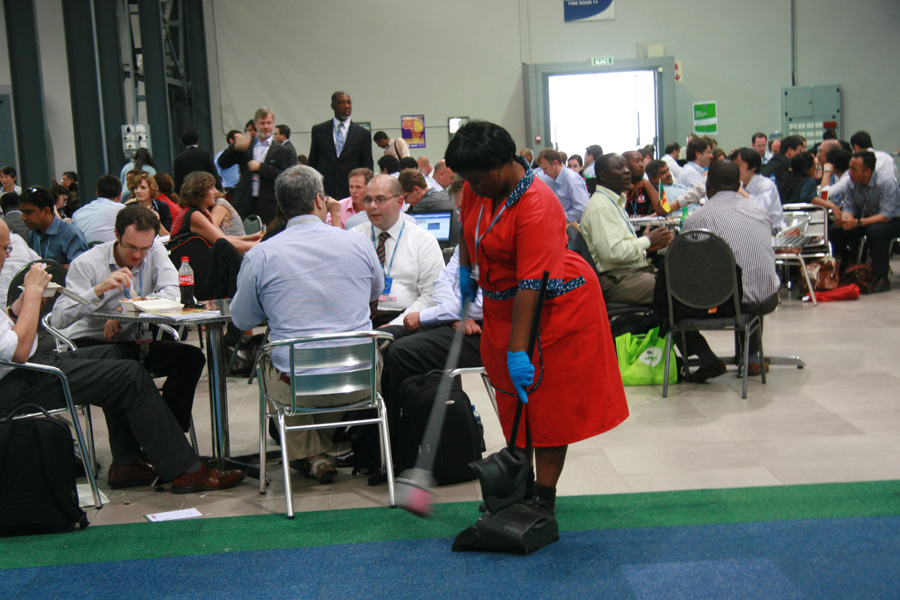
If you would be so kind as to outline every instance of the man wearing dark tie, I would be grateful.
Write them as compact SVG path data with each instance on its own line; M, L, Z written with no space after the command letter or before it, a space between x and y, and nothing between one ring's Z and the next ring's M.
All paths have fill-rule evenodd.
M273 141L274 117L273 111L267 107L260 107L256 112L254 122L257 136L243 135L236 135L233 142L218 158L217 165L224 170L236 164L240 167L240 180L235 188L232 204L243 219L250 214L257 214L265 224L274 219L276 206L274 187L275 179L285 170L294 165L295 160L288 149Z
M344 198L349 196L348 176L353 169L361 167L372 169L374 165L371 144L371 132L351 121L352 103L350 96L346 92L338 91L332 94L331 107L334 113L333 119L314 126L311 133L312 140L309 155L309 164L323 175L325 194L334 198Z

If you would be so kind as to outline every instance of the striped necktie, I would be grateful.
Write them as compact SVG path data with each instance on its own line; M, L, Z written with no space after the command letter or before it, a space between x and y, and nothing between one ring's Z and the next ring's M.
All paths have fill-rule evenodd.
M335 136L336 138L336 154L340 157L344 143L343 123L339 122L336 126Z
M378 241L376 249L376 253L381 264L383 268L385 265L386 254L385 245L386 240L391 236L387 231L384 231L378 235Z

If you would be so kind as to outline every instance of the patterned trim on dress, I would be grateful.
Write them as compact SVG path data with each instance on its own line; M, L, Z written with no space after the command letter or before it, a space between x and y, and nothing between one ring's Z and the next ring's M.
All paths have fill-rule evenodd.
M525 174L523 177L517 184L505 203L507 208L513 206L522 196L532 184L534 177L534 173L531 167L525 159L517 155L514 160L525 168Z
M520 280L517 287L511 288L498 292L493 292L486 290L482 290L484 296L492 300L499 301L504 301L514 298L519 289L523 289L539 291L541 281L537 279ZM549 279L546 298L551 299L561 296L578 288L587 283L582 275L576 278L564 283L562 279Z

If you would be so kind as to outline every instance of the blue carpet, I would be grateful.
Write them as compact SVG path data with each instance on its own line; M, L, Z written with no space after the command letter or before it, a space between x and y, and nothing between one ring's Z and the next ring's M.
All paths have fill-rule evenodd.
M565 532L559 541L528 557L450 551L451 539L409 540L288 549L14 569L0 571L0 596L3 600L53 598L172 598L176 599L345 598L379 598L404 599L441 598L493 600L529 598L576 599L599 598L649 600L665 599L744 598L786 599L807 598L900 598L900 517L853 518Z

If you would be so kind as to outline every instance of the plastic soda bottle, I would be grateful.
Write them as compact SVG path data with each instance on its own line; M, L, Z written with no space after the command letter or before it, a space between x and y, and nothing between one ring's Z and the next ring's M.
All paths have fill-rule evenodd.
M181 257L181 265L178 272L179 286L180 289L181 303L186 306L190 306L194 304L194 273L189 263L188 256Z

